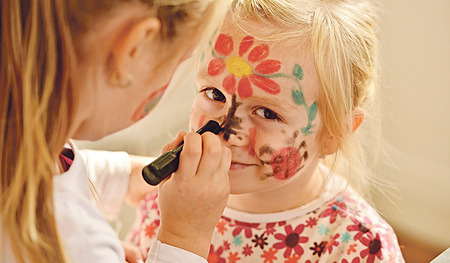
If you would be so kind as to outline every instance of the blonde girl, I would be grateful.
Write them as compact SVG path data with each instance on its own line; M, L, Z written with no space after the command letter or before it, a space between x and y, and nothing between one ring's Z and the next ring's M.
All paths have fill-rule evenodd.
M377 114L377 90L378 62L375 7L370 0L249 0L234 0L222 28L212 37L199 62L196 79L198 91L190 117L190 127L194 130L210 119L222 122L222 143L232 150L232 159L229 172L231 194L223 215L216 227L210 249L208 262L403 262L396 236L392 229L361 195L373 181L361 143L371 142L357 139L359 134L371 121ZM129 240L145 250L159 224L157 194L147 196L139 207L137 228L129 234ZM376 154L376 148L371 144L367 147Z
M89 186L84 165L77 150L69 138L95 140L126 127L139 120L150 111L162 95L177 65L193 52L204 32L211 32L210 27L216 27L212 20L220 17L223 1L201 0L129 0L3 0L0 5L0 62L0 178L0 262L125 262L123 249L111 228L89 201ZM164 260L177 262L177 256L195 261L206 257L212 232L223 209L229 192L226 174L230 158L229 150L222 148L217 137L209 133L203 136L188 134L180 168L160 194L167 197L161 204L164 218L158 242L148 262ZM186 238L179 229L188 230L193 234Z

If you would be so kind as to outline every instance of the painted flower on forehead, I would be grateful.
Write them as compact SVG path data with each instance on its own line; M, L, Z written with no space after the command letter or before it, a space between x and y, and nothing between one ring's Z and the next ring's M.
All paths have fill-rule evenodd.
M279 84L271 79L270 75L279 71L281 67L281 62L273 59L266 59L269 55L270 47L266 44L258 45L252 48L254 41L253 37L247 36L242 39L239 45L239 56L229 56L234 49L234 44L233 39L230 35L224 34L220 34L214 46L212 53L214 58L209 62L208 69L209 76L216 76L224 72L226 68L229 74L223 80L222 84L224 88L229 94L233 94L237 91L238 95L244 99L250 97L253 93L252 84L263 90L271 94L278 94L281 90ZM242 57L248 52L247 61ZM254 68L248 63L257 64Z

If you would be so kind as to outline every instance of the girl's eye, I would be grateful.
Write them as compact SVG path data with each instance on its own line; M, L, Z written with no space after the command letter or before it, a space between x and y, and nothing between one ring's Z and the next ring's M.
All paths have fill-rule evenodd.
M276 113L266 108L262 107L257 109L253 112L257 115L263 118L273 120L280 120L280 119Z
M223 93L219 90L215 88L208 88L204 90L204 91L207 97L213 100L218 101L225 102L226 100L226 98Z

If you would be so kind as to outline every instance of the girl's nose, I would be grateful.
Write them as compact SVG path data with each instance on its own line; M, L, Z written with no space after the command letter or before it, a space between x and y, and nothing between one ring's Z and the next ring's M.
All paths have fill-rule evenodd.
M237 127L230 127L225 124L223 128L222 135L222 137L225 143L225 145L230 146L244 147L248 145L249 141L249 139L248 132L246 132L244 127L241 126Z

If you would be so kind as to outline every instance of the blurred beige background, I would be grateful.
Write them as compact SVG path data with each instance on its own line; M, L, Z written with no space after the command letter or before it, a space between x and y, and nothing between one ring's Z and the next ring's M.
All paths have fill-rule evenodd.
M391 202L383 196L376 196L375 201L377 207L399 235L400 244L407 262L428 262L450 246L450 80L450 0L411 1L391 0L383 0L385 10L381 14L381 25L380 36L383 67L381 83L382 94L383 130L383 138L393 149L391 156L396 167L388 166L379 167L383 174L395 184L397 188ZM76 142L80 148L115 150L124 150L130 153L155 156L159 154L161 147L172 138L181 129L187 130L187 123L191 103L195 93L195 85L193 81L194 63L192 59L181 64L164 98L151 114L134 126L96 142ZM125 206L120 218L124 226L120 236L127 230L134 217L134 210Z

